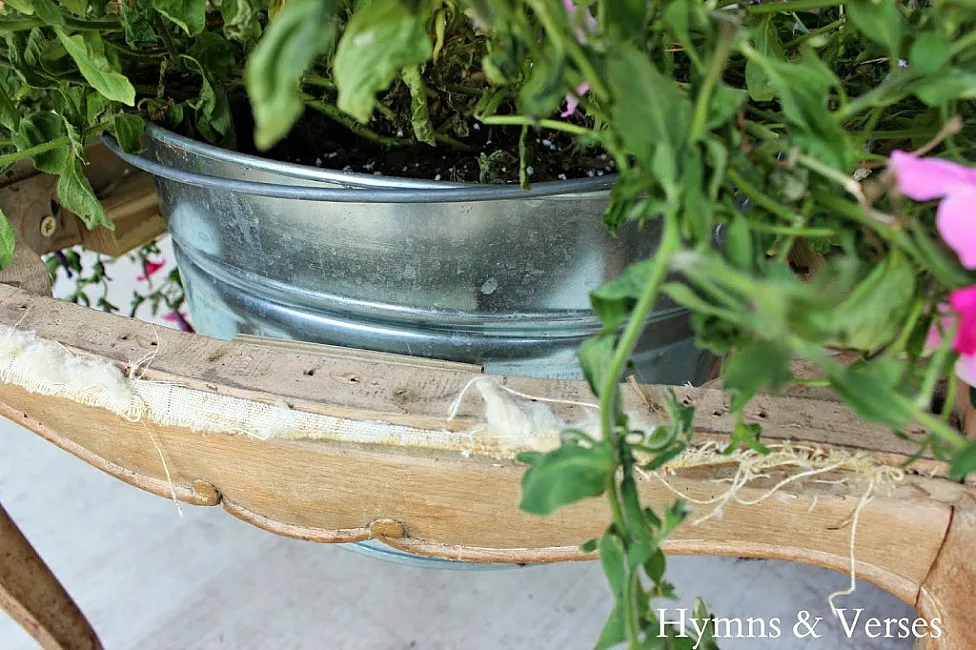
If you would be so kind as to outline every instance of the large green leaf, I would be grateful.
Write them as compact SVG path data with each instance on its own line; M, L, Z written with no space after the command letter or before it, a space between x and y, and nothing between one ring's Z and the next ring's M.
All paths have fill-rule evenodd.
M618 604L611 612L606 621L599 637L595 645L595 650L609 650L617 647L626 640L626 633L624 619L624 615L621 607Z
M691 102L680 91L674 80L662 74L651 62L645 53L633 46L625 44L615 48L609 53L606 63L607 82L613 96L612 121L624 146L651 174L664 189L669 201L677 201L681 188L680 175L692 112Z
M792 377L789 364L790 356L788 349L772 341L758 340L746 345L736 352L724 369L723 378L725 390L733 394L731 405L732 410L738 410L766 386L775 391L787 383Z
M648 12L649 4L646 0L613 0L606 3L606 25L600 25L606 31L615 32L620 36L628 39L643 34ZM584 8L587 3L580 2L581 7L576 11L589 11L588 7Z
M33 88L50 89L58 87L59 81L46 71L41 60L42 43L46 40L39 27L27 32L20 31L4 33L4 38L7 45L7 56L12 66L28 86Z
M98 32L86 31L69 37L61 28L55 28L58 38L77 65L82 75L94 89L109 99L131 106L135 105L135 89L126 77L120 73L117 66L108 58L103 40Z
M221 4L221 14L223 21L223 31L225 36L230 39L241 41L257 38L261 33L261 24L259 20L259 7L249 0L223 0Z
M884 47L892 57L897 58L899 54L901 40L904 34L904 26L897 0L848 0L845 4L848 17L863 36Z
M615 336L610 334L601 334L586 339L577 350L577 354L582 371L592 390L598 396L602 393L603 385L615 347Z
M202 80L199 98L189 103L195 110L195 126L204 138L211 142L228 146L233 146L234 138L234 132L229 103L223 87L214 83L209 73L200 62L192 57L185 55L181 57L187 67L200 75Z
M727 229L723 248L726 257L732 266L743 271L752 272L755 265L752 238L747 218L737 213Z
M697 146L692 146L687 149L682 163L681 186L683 197L685 236L690 242L710 242L713 236L712 229L712 223L714 211L714 205L705 194L704 168L701 154Z
M21 116L18 108L11 99L4 84L0 83L0 123L12 132L15 132L19 127Z
M17 130L12 133L12 139L18 150L22 151L46 144L63 136L64 123L60 117L52 112L39 112L22 119ZM31 159L37 170L52 174L59 174L63 168L70 154L69 144L36 154Z
M312 61L331 46L335 32L330 20L335 4L334 0L291 0L271 24L248 61L245 80L255 119L255 144L262 150L269 148L286 135L304 110L299 85L300 79Z
M189 35L195 35L204 30L206 18L206 0L155 0L154 5L155 9L180 27Z
M11 225L4 213L0 209L0 270L9 265L13 259L15 246L15 234Z
M212 79L218 80L235 77L240 67L236 59L237 47L221 35L214 32L204 32L195 38L193 44L188 50L188 54L198 61L205 63L208 75Z
M139 115L125 114L121 114L116 116L113 122L113 128L115 136L121 148L128 153L138 153L141 149L141 141L142 135L145 129L145 122Z
M35 13L33 0L7 0L4 4L25 15L32 15Z
M114 231L114 223L110 220L83 172L80 161L71 155L66 160L60 173L56 187L56 194L60 205L80 217L89 229L101 226Z
M904 254L896 250L880 263L875 265L871 272L854 290L851 294L833 313L833 322L837 338L842 346L858 350L873 351L893 338L903 325L902 320L914 297L916 284L915 269Z
M616 535L607 530L600 540L598 546L601 565L608 581L611 591L618 600L624 597L626 573L625 553L622 540Z
M774 20L775 15L771 14L762 19L750 32L756 50L762 58L774 60L785 60ZM745 74L746 86L750 97L756 101L770 101L776 97L776 89L763 66L758 60L750 59L746 63Z
M375 104L375 94L388 86L403 67L426 62L432 54L432 44L427 33L428 16L413 13L401 0L372 0L352 16L337 47L334 65L335 80L339 90L338 107L362 122L368 121Z
M34 14L48 25L56 25L61 26L65 25L65 18L57 4L52 0L34 0Z
M970 441L956 456L951 465L950 472L951 476L958 479L963 479L976 470L976 442Z
M857 415L868 421L886 425L894 429L902 429L913 421L914 415L909 401L897 391L901 385L904 372L904 362L890 358L858 366L844 367L839 365L828 368L828 377L832 388Z
M547 453L524 453L519 455L519 460L531 464L522 479L522 496L520 507L523 511L533 514L549 515L562 506L603 494L615 466L608 444L603 442L591 447L565 445Z
M930 106L939 106L945 102L954 99L967 100L976 99L976 74L955 68L946 68L935 72L925 78L915 89L916 95L926 104Z
M566 96L566 85L564 77L565 69L565 61L558 55L552 57L552 60L533 65L529 73L527 81L522 85L519 91L519 108L524 114L540 118L550 116Z
M848 136L836 116L827 108L827 99L831 89L839 84L835 74L810 50L805 50L801 59L791 62L753 56L749 59L762 66L768 75L771 83L777 89L783 111L791 122L799 128L794 130L793 136L800 147L833 167L846 171L853 169L855 153Z
M69 11L79 16L85 16L88 8L88 0L60 0L60 3Z
M654 265L654 259L647 259L630 265L617 277L592 291L590 295L590 301L593 309L602 322L605 331L614 331L626 322L634 305L644 289Z
M142 12L137 8L130 7L128 3L123 2L120 7L126 42L135 49L145 44L156 42L157 38L156 33L146 14Z
M938 72L951 59L951 46L942 36L934 32L924 32L919 34L912 47L909 56L912 69L920 73L927 74Z
M713 130L729 122L740 110L746 98L746 92L720 83L715 88L709 107L708 119L706 125L709 130Z

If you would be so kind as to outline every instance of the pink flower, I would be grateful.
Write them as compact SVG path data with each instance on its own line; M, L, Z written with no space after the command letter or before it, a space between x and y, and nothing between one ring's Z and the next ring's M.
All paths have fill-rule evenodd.
M578 96L581 96L589 91L589 84L585 82L576 87L576 95L570 94L566 94L566 109L559 115L563 118L573 115L579 103Z
M594 33L598 28L598 24L596 20L587 9L582 9L583 17L584 27L577 27L575 32L577 41L582 44L586 42L590 34ZM574 115L579 103L579 98L589 90L589 83L585 82L577 86L575 95L571 93L566 95L565 99L566 103L566 109L559 115L564 118ZM575 15L578 10L573 0L563 0L563 6L571 22L575 22Z
M598 21L590 14L589 10L583 9L583 15L584 27L578 27L575 31L578 43L585 43L589 35L595 32L598 28ZM575 19L577 8L573 0L563 0L563 5L566 12L572 23Z
M958 328L953 346L954 350L965 356L976 356L976 285L953 291L950 295L950 305L959 317Z
M941 305L939 310L942 315L930 330L925 345L931 348L941 345L943 333L949 333L955 324L955 337L951 346L960 356L955 368L955 373L969 385L976 386L976 284L951 292L950 297L950 306ZM955 314L949 313L949 306Z
M890 167L895 173L899 191L915 201L925 201L942 198L937 211L936 224L942 238L957 254L963 266L968 269L976 269L976 169L945 160L934 158L922 159L902 151L893 151L890 158Z
M180 330L184 332L195 333L194 329L185 316L178 311L175 310L163 316L163 320L170 322L175 322Z
M165 260L159 262L155 262L147 260L145 264L145 275L139 275L136 280L142 281L147 280L149 276L151 276L160 270L166 265Z

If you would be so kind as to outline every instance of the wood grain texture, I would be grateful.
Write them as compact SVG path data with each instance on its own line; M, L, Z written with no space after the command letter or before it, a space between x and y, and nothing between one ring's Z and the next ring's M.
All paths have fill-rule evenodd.
M311 541L338 542L377 539L412 553L473 562L537 563L584 559L578 545L602 532L610 517L602 500L581 502L542 519L517 510L523 468L508 460L441 450L279 439L265 440L127 420L109 412L4 384L0 386L0 412L97 467L151 492L197 504L222 504L232 514L269 531ZM463 430L481 421L482 405L475 399L466 400L457 419L445 417L455 397L477 372L470 369L325 350L221 341L185 334L37 296L12 287L0 287L0 323L27 328L76 352L123 366L155 352L144 378L177 383L197 392L227 395L345 418L407 425L420 428ZM941 611L960 629L958 591L948 577L971 534L953 514L976 508L973 488L940 478L941 464L922 460L927 476L909 474L889 491L877 494L859 513L855 549L857 574L926 612ZM748 556L794 560L845 571L849 567L852 517L868 487L863 477L840 472L792 482L758 505L725 504L721 517L682 527L666 545L667 553ZM912 448L882 429L861 423L836 400L801 394L757 397L748 416L764 423L769 438L870 455L888 465L904 460ZM639 481L643 499L652 505L672 502L675 490L693 502L712 499L724 491L735 468L728 464L678 470L669 480L671 490L652 475ZM704 438L722 439L733 426L721 391L680 387L679 398L698 407L696 427ZM591 399L583 382L508 378L506 384L539 397L587 401ZM667 387L630 386L625 389L626 407L651 418ZM774 470L744 487L738 496L756 501L788 475ZM571 419L581 407L560 405L559 414Z
M14 257L10 264L0 271L0 284L16 287L30 293L49 297L51 293L52 281L46 267L41 258L24 240L21 234L15 228L14 233L15 240Z
M73 601L2 507L0 505L0 607L22 626L40 645L44 650L97 650L102 647L95 633Z
M943 632L938 638L923 639L915 646L920 650L970 650L976 647L976 625L972 625L976 609L976 568L973 561L973 550L976 545L976 508L956 508L942 547L929 575L921 586L916 604L917 610L922 617L928 620L939 618Z
M275 532L318 541L346 541L379 536L418 553L475 561L546 562L582 557L575 547L601 531L609 516L600 500L578 504L549 518L530 517L517 510L523 469L509 461L424 450L285 440L262 441L126 420L107 412L3 385L0 394L7 415L103 469L160 495L171 494L162 463L165 458L178 497L195 503L216 501L200 495L195 485L210 485L236 515ZM446 422L449 404L474 374L464 369L391 364L381 360L279 350L273 346L228 343L176 332L11 290L0 298L0 323L16 323L75 350L122 364L157 349L146 378L176 382L196 390L234 395L267 403L287 401L296 408L382 422L397 421L421 427L469 426L479 420L479 404L466 405L459 422ZM669 546L669 551L790 558L843 570L848 564L850 533L845 525L866 487L854 477L842 485L801 481L784 488L782 498L769 499L761 506L725 505L722 518L683 528ZM938 479L912 476L888 496L875 498L862 512L858 540L859 573L913 603L942 543L953 505L973 502L969 488ZM863 426L837 402L790 396L762 396L751 411L774 435L857 451L878 441L880 456L903 459L888 433ZM671 480L674 488L693 499L710 499L723 490L731 465L682 471ZM681 389L682 397L699 405L699 426L706 435L720 436L730 427L721 394L716 390ZM509 382L520 390L546 397L589 399L581 382L520 379ZM663 386L627 390L629 407L651 409ZM645 498L654 503L670 502L674 495L654 478L641 482ZM775 473L746 487L741 496L754 499L783 477ZM396 521L405 533L396 539L375 530L375 521ZM909 532L893 542L891 529Z
M17 289L0 285L0 323L35 331L39 337L55 341L76 352L103 358L125 368L138 359L153 355L145 379L173 382L196 390L277 404L284 403L295 409L340 417L439 430L466 431L481 421L484 406L476 391L468 391L456 418L447 420L453 402L478 372L449 365L434 367L407 356L401 365L350 350L335 354L225 341L187 334L56 300L31 296ZM747 409L747 420L763 423L765 439L869 451L885 464L903 463L917 449L913 443L895 438L886 428L864 423L835 399L823 399L820 393L801 390L794 393L758 396ZM629 385L622 390L626 409L653 419L666 390L673 389L681 401L698 406L695 425L702 438L724 439L735 427L735 418L729 414L726 395L716 388L644 387L638 390ZM579 402L593 402L586 382L513 377L504 379L504 384L529 395ZM583 418L584 407L555 403L552 411L569 422ZM919 472L945 474L944 464L923 458L915 465Z
M575 547L601 532L610 516L602 499L572 505L545 519L518 511L522 468L515 463L391 448L280 440L260 441L241 436L198 433L181 428L131 422L108 412L89 409L62 399L35 395L13 386L0 388L1 413L70 451L85 449L82 459L104 459L96 465L160 496L171 496L162 462L165 458L178 498L197 503L195 482L214 486L232 514L273 532L313 541L358 541L371 538L384 539L418 554L480 562L546 562L585 558ZM668 544L668 552L783 558L845 570L849 564L850 517L866 487L854 480L846 484L795 483L783 489L782 496L764 501L761 506L726 504L722 516L695 526L683 526ZM929 572L949 523L951 505L928 496L927 484L941 480L916 478L889 496L874 498L861 513L857 538L858 573L910 603L916 601L918 587ZM690 499L705 500L724 491L730 468L718 467L678 473L671 485ZM640 481L644 499L653 504L670 503L675 496L655 478ZM755 500L782 477L775 474L743 489L739 496ZM972 502L972 495L961 485L952 499ZM390 536L390 521L402 527L403 535ZM837 480L843 475L825 475L817 478ZM903 531L895 539L890 530Z

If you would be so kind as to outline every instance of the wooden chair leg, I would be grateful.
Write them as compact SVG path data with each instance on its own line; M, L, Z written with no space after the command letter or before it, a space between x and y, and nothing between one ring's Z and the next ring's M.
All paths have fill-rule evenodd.
M928 621L939 619L942 634L937 638L920 639L915 650L970 650L976 647L976 625L972 623L976 604L976 565L973 561L973 552L976 547L976 511L956 507L946 537L929 574L920 589L916 608L919 616Z
M3 508L0 505L0 606L47 650L98 650L102 648L100 641L85 617Z

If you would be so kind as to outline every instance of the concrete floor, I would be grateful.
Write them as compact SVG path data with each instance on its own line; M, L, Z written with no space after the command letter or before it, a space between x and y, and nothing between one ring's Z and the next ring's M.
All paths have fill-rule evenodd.
M216 508L184 507L181 519L173 502L140 491L96 470L11 423L0 418L0 500L92 621L107 650L260 649L445 650L449 649L568 650L591 648L612 605L599 566L593 563L478 572L419 569L366 558L342 548L278 538L239 521ZM722 649L911 649L911 640L871 640L859 633L849 640L827 609L826 595L847 585L847 575L787 562L682 557L669 559L669 574L683 600L667 607L689 606L695 595L702 596L716 615L782 619L782 638L725 640ZM911 608L864 582L840 605L865 608L864 617L914 617ZM0 613L0 650L35 650L38 646L15 624ZM825 620L816 628L821 638L796 639L790 629L801 609ZM125 278L137 275L124 265L110 273L119 280L110 297L115 304L128 304Z

